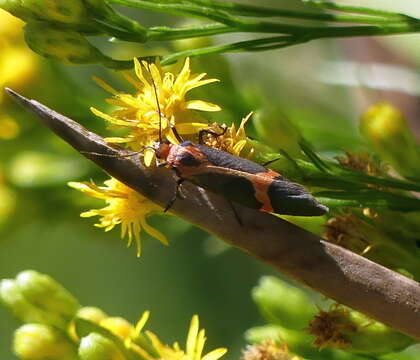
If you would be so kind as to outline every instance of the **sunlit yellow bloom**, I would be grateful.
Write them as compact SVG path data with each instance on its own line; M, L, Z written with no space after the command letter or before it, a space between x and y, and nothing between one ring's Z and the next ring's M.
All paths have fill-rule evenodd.
M127 246L130 246L134 237L137 247L137 256L141 256L141 243L140 234L141 228L167 246L168 242L165 236L146 222L146 217L152 214L163 211L160 207L116 179L112 178L104 182L105 186L101 187L89 182L68 182L69 186L81 191L92 197L105 200L108 205L101 209L94 209L82 213L81 217L101 216L101 218L95 226L103 228L107 231L112 230L116 225L121 224L121 238L128 236L128 242Z
M22 29L24 22L16 17L12 15L8 12L0 8L0 38L4 41L6 41L20 37L22 37Z
M243 151L248 142L245 129L245 125L252 115L250 112L246 117L242 119L241 123L238 129L236 129L236 125L234 124L230 127L226 129L226 125L213 124L208 128L209 132L204 140L206 145L224 151L228 152L236 156L246 157L249 158L252 156L254 149L248 149L247 153L243 153Z
M14 119L7 115L0 115L0 139L3 140L10 140L18 136L19 132L20 132L20 128L18 124Z
M144 61L140 64L138 60L134 58L136 79L125 73L125 78L137 89L135 94L120 93L99 79L94 79L103 87L115 96L107 101L119 108L109 115L92 108L93 113L109 122L112 126L120 128L122 127L128 129L128 134L123 137L106 138L107 141L117 143L125 143L132 149L137 151L146 146L150 146L155 141L160 140L160 130L162 137L173 143L179 143L172 130L173 126L181 136L191 135L208 126L206 122L193 110L208 111L220 111L220 107L214 104L200 100L186 100L186 94L193 89L219 80L216 79L203 79L207 73L191 74L190 63L188 57L178 75L170 72L163 72L158 64L150 64ZM148 167L153 157L152 149L145 149L145 162Z
M171 346L162 343L156 335L149 331L145 331L145 333L148 337L157 353L159 359L170 360L217 360L223 356L228 350L224 348L218 348L204 355L203 354L204 345L206 340L204 329L199 330L199 320L197 314L192 317L186 342L185 350L182 350L178 343L176 342ZM127 341L125 345L149 360L154 358L144 352L146 351L132 341ZM136 326L136 334L139 335L146 322L149 315L148 313L144 313ZM132 336L133 340L136 336Z
M23 40L22 31L23 22L14 17L4 10L0 9L0 88L7 86L14 88L18 88L29 81L36 72L37 62L36 55L27 48ZM4 91L0 91L0 103L1 101L1 95Z

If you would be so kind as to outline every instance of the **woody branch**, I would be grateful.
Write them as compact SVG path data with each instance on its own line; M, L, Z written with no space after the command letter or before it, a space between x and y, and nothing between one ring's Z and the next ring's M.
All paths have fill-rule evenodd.
M411 336L420 339L420 287L418 283L347 250L327 242L304 230L275 216L234 204L243 224L239 224L227 200L188 183L184 183L182 187L183 198L178 198L171 210L173 214L181 217L215 235L252 256L271 265L281 272L339 302L364 313ZM145 169L139 158L139 154L128 156L130 152L124 149L112 147L99 136L87 130L76 122L60 114L33 100L28 99L8 89L9 94L15 98L20 104L37 115L45 125L112 176L129 186L163 207L172 196L176 185L172 172L167 169Z

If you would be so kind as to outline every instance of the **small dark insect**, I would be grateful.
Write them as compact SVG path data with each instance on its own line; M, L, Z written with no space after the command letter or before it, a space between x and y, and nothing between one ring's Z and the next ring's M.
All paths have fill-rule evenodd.
M174 127L172 129L180 144L175 145L163 140L160 131L159 135L160 139L153 147L156 153L156 157L161 161L160 166L166 165L175 171L178 178L176 190L174 196L168 203L165 209L166 212L174 203L179 193L179 185L186 180L206 189L223 196L227 199L253 209L280 214L302 216L319 216L324 214L328 211L327 207L321 204L299 184L291 182L276 172L252 161L235 156L229 153L200 144L195 144L189 141L183 141ZM156 86L152 78L152 84L154 89L159 116L162 117ZM202 133L198 136L202 140Z

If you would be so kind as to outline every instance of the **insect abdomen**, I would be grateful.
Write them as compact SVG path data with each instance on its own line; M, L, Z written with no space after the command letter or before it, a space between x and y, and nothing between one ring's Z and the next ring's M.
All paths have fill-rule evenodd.
M300 185L289 181L280 180L274 179L268 189L268 195L272 207L275 213L288 215L303 216L318 216L323 215L328 212L328 208L321 204Z

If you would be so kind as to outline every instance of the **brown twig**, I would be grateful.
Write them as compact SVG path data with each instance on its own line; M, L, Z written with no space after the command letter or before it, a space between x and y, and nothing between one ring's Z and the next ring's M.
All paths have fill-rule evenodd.
M188 183L184 183L182 191L186 198L176 200L171 212L208 231L253 256L273 266L278 270L291 276L302 283L345 305L362 312L411 336L420 339L420 287L418 283L347 250L322 240L305 230L269 214L236 205L234 205L244 225L239 224L231 207L227 200ZM110 146L100 136L88 131L76 122L56 112L33 100L27 99L7 88L8 93L16 99L20 104L40 117L43 123L85 156L97 164L108 173L163 207L171 197L175 188L175 182L171 172L167 169L145 169L139 160L139 155L128 156L127 150Z

